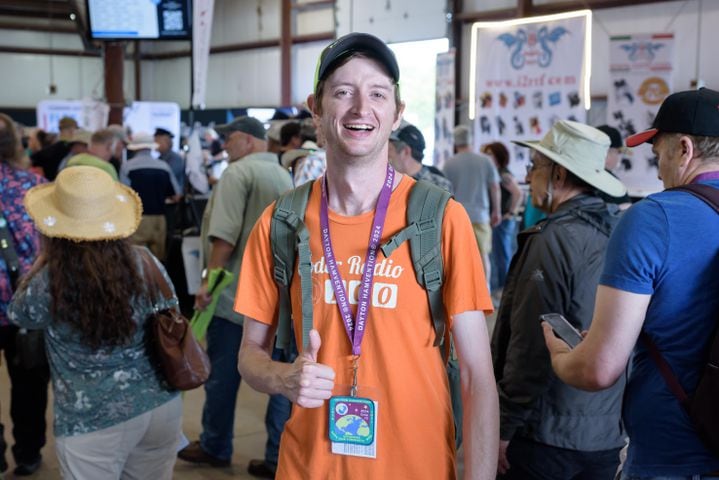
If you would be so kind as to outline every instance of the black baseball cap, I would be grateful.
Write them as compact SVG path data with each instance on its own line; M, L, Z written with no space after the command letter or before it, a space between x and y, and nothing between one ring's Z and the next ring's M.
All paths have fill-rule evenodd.
M231 123L220 125L215 127L216 132L221 135L226 136L232 132L239 131L250 135L261 140L266 140L266 131L263 123L253 117L247 116L236 117Z
M354 32L346 35L336 40L325 48L322 52L319 58L316 70L314 86L316 92L318 83L325 78L334 64L353 53L360 52L380 62L387 70L396 85L399 83L399 67L395 55L385 42L370 34Z
M174 138L174 134L168 130L160 127L157 127L154 133L154 136L169 136L170 138Z
M390 137L390 141L400 141L408 145L412 152L412 156L415 160L420 161L424 158L424 150L426 146L424 138L420 130L412 124L407 124L402 126L393 132Z
M617 149L623 147L623 143L621 135L619 131L615 128L608 125L602 125L596 128L606 134L610 139L610 148L613 148Z
M662 104L655 118L651 129L632 135L626 139L626 146L634 147L646 142L652 143L653 139L657 133L663 132L668 133L678 133L698 136L719 137L719 92L707 88L678 92L668 96Z

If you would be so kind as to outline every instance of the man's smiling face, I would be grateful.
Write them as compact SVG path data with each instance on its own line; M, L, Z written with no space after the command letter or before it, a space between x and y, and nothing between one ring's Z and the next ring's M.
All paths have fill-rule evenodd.
M375 60L364 57L355 57L337 69L326 79L319 109L315 109L319 126L326 139L327 150L334 152L346 158L373 158L378 155L383 155L386 159L386 149L390 133L399 126L403 105L398 109L395 99L395 85L380 64Z

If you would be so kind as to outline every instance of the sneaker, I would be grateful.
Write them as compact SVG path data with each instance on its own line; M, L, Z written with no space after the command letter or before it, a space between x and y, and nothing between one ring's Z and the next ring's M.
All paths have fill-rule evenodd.
M42 458L40 457L33 463L18 463L16 467L13 471L15 476L29 476L35 473L40 467L42 462Z
M227 459L228 460L221 459L213 456L204 451L201 446L199 441L193 441L186 447L178 452L177 456L181 459L193 463L208 464L215 467L227 467L231 465L231 460Z
M276 467L274 467L265 461L260 459L253 459L249 462L247 470L250 475L260 478L270 479L274 479L276 472Z

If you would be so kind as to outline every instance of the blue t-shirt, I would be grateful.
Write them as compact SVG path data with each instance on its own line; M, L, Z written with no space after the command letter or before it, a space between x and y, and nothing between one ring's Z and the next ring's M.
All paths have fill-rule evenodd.
M691 394L695 390L710 337L719 315L719 215L701 200L686 192L665 191L648 197L628 210L614 231L608 246L604 272L600 279L600 284L634 293L652 295L642 328L652 337L687 393ZM623 417L631 441L624 471L630 475L644 476L667 475L685 476L719 470L719 460L708 453L695 433L687 415L669 389L643 343L639 340L635 347L629 380L626 387ZM719 180L703 182L719 188Z

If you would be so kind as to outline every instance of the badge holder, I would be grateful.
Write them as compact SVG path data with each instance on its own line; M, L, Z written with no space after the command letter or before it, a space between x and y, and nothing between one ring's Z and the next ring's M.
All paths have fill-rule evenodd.
M369 458L376 458L377 426L377 402L370 399L357 396L357 378L358 360L356 357L353 362L353 377L352 384L349 390L349 395L331 397L329 403L329 436L332 446L332 453Z

